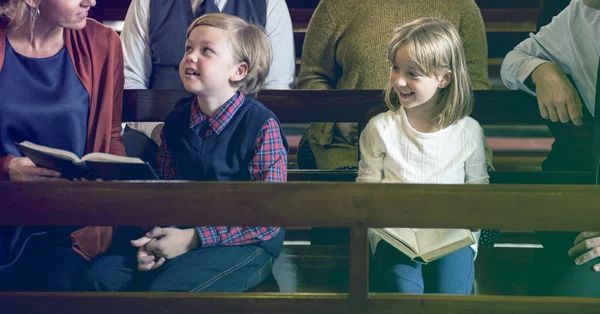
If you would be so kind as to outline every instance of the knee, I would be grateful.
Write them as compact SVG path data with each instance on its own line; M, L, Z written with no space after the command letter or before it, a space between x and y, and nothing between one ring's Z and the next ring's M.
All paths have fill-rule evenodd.
M127 290L133 278L133 270L122 267L117 267L112 263L104 261L101 259L95 262L82 272L74 281L75 288L79 291L123 291Z

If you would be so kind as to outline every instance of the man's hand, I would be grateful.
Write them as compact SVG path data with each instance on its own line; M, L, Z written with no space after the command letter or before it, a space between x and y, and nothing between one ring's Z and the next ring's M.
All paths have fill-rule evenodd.
M536 92L541 116L545 119L549 119L554 122L560 121L564 123L571 121L576 125L582 125L582 103L576 90L566 76L555 63L547 62L537 67L531 75L533 82L536 86Z
M8 173L11 181L34 181L57 180L67 180L63 178L60 178L61 174L59 172L52 170L35 166L35 165L29 158L25 157L17 157L10 160L8 167Z
M575 264L580 265L584 264L600 256L600 232L581 232L576 238L574 242L575 245L568 251L568 255L575 258ZM594 265L593 268L596 272L600 271L600 263Z

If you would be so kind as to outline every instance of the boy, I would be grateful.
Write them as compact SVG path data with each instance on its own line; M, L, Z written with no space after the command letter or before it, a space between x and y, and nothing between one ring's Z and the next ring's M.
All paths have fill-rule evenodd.
M159 175L164 179L205 180L210 181L287 181L287 142L273 113L249 95L256 94L267 76L272 58L271 47L263 30L239 18L223 14L207 14L194 21L188 29L184 57L179 66L180 77L186 89L196 95L191 103L177 107L167 118L161 135L162 143L158 153ZM108 254L99 258L83 275L83 289L101 291L145 290L156 291L187 291L240 292L255 286L269 275L274 258L278 256L283 243L284 231L281 227L211 226L185 228L156 227L142 237L125 244L117 239L130 239L134 236L129 228L117 235L116 243ZM137 262L133 250L137 250Z

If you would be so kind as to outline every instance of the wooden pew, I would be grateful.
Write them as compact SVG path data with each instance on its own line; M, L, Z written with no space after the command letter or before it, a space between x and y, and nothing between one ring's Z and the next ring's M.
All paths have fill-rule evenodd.
M257 98L273 111L283 123L329 122L327 121L365 123L364 118L370 109L377 106L384 106L382 91L378 90L263 90ZM537 101L533 96L521 91L505 91L491 90L489 91L474 91L476 106L471 116L484 125L522 125L545 125L545 121L540 117ZM123 121L162 121L178 100L191 94L185 91L175 91L129 90L124 92ZM561 182L567 184L591 182L591 174L571 174L558 177L545 173L496 172L491 179L499 183L521 182L526 183ZM343 172L322 172L289 170L289 180L323 177L327 180L352 180L353 173ZM527 158L519 158L517 162L529 162ZM585 123L591 123L589 116ZM539 157L533 159L539 162Z
M395 313L399 311L414 313L593 313L600 305L600 299L590 298L478 296L405 295L369 293L369 289L367 227L404 226L459 228L483 228L527 230L594 230L600 222L597 213L600 195L594 186L467 185L415 185L328 183L300 183L260 184L241 182L132 183L122 182L53 183L41 182L0 182L4 201L0 203L1 225L176 225L187 224L234 225L239 224L301 226L306 225L351 227L351 244L349 254L349 284L347 293L303 293L299 294L251 293L0 293L0 309L7 313L149 313L189 313L199 309L229 313ZM399 215L397 203L414 210ZM539 208L544 208L545 219L539 219ZM201 201L206 207L188 206ZM218 213L212 210L217 204L221 209Z

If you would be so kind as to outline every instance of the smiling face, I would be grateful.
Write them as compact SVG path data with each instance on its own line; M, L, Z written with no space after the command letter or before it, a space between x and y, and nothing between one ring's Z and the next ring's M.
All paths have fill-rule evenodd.
M407 109L419 107L426 110L434 108L437 102L440 89L448 85L451 75L437 76L428 76L420 70L420 68L411 60L409 48L403 45L396 52L390 72L389 80L400 101L401 105Z
M90 8L96 6L96 0L41 0L39 4L40 15L36 23L44 23L48 25L78 30L84 28L87 22L86 19Z
M193 29L185 45L185 53L179 67L180 76L185 88L189 91L197 95L214 96L223 93L229 94L236 91L231 82L237 80L237 76L240 64L234 61L229 45L229 37L227 31L218 28L202 25Z

